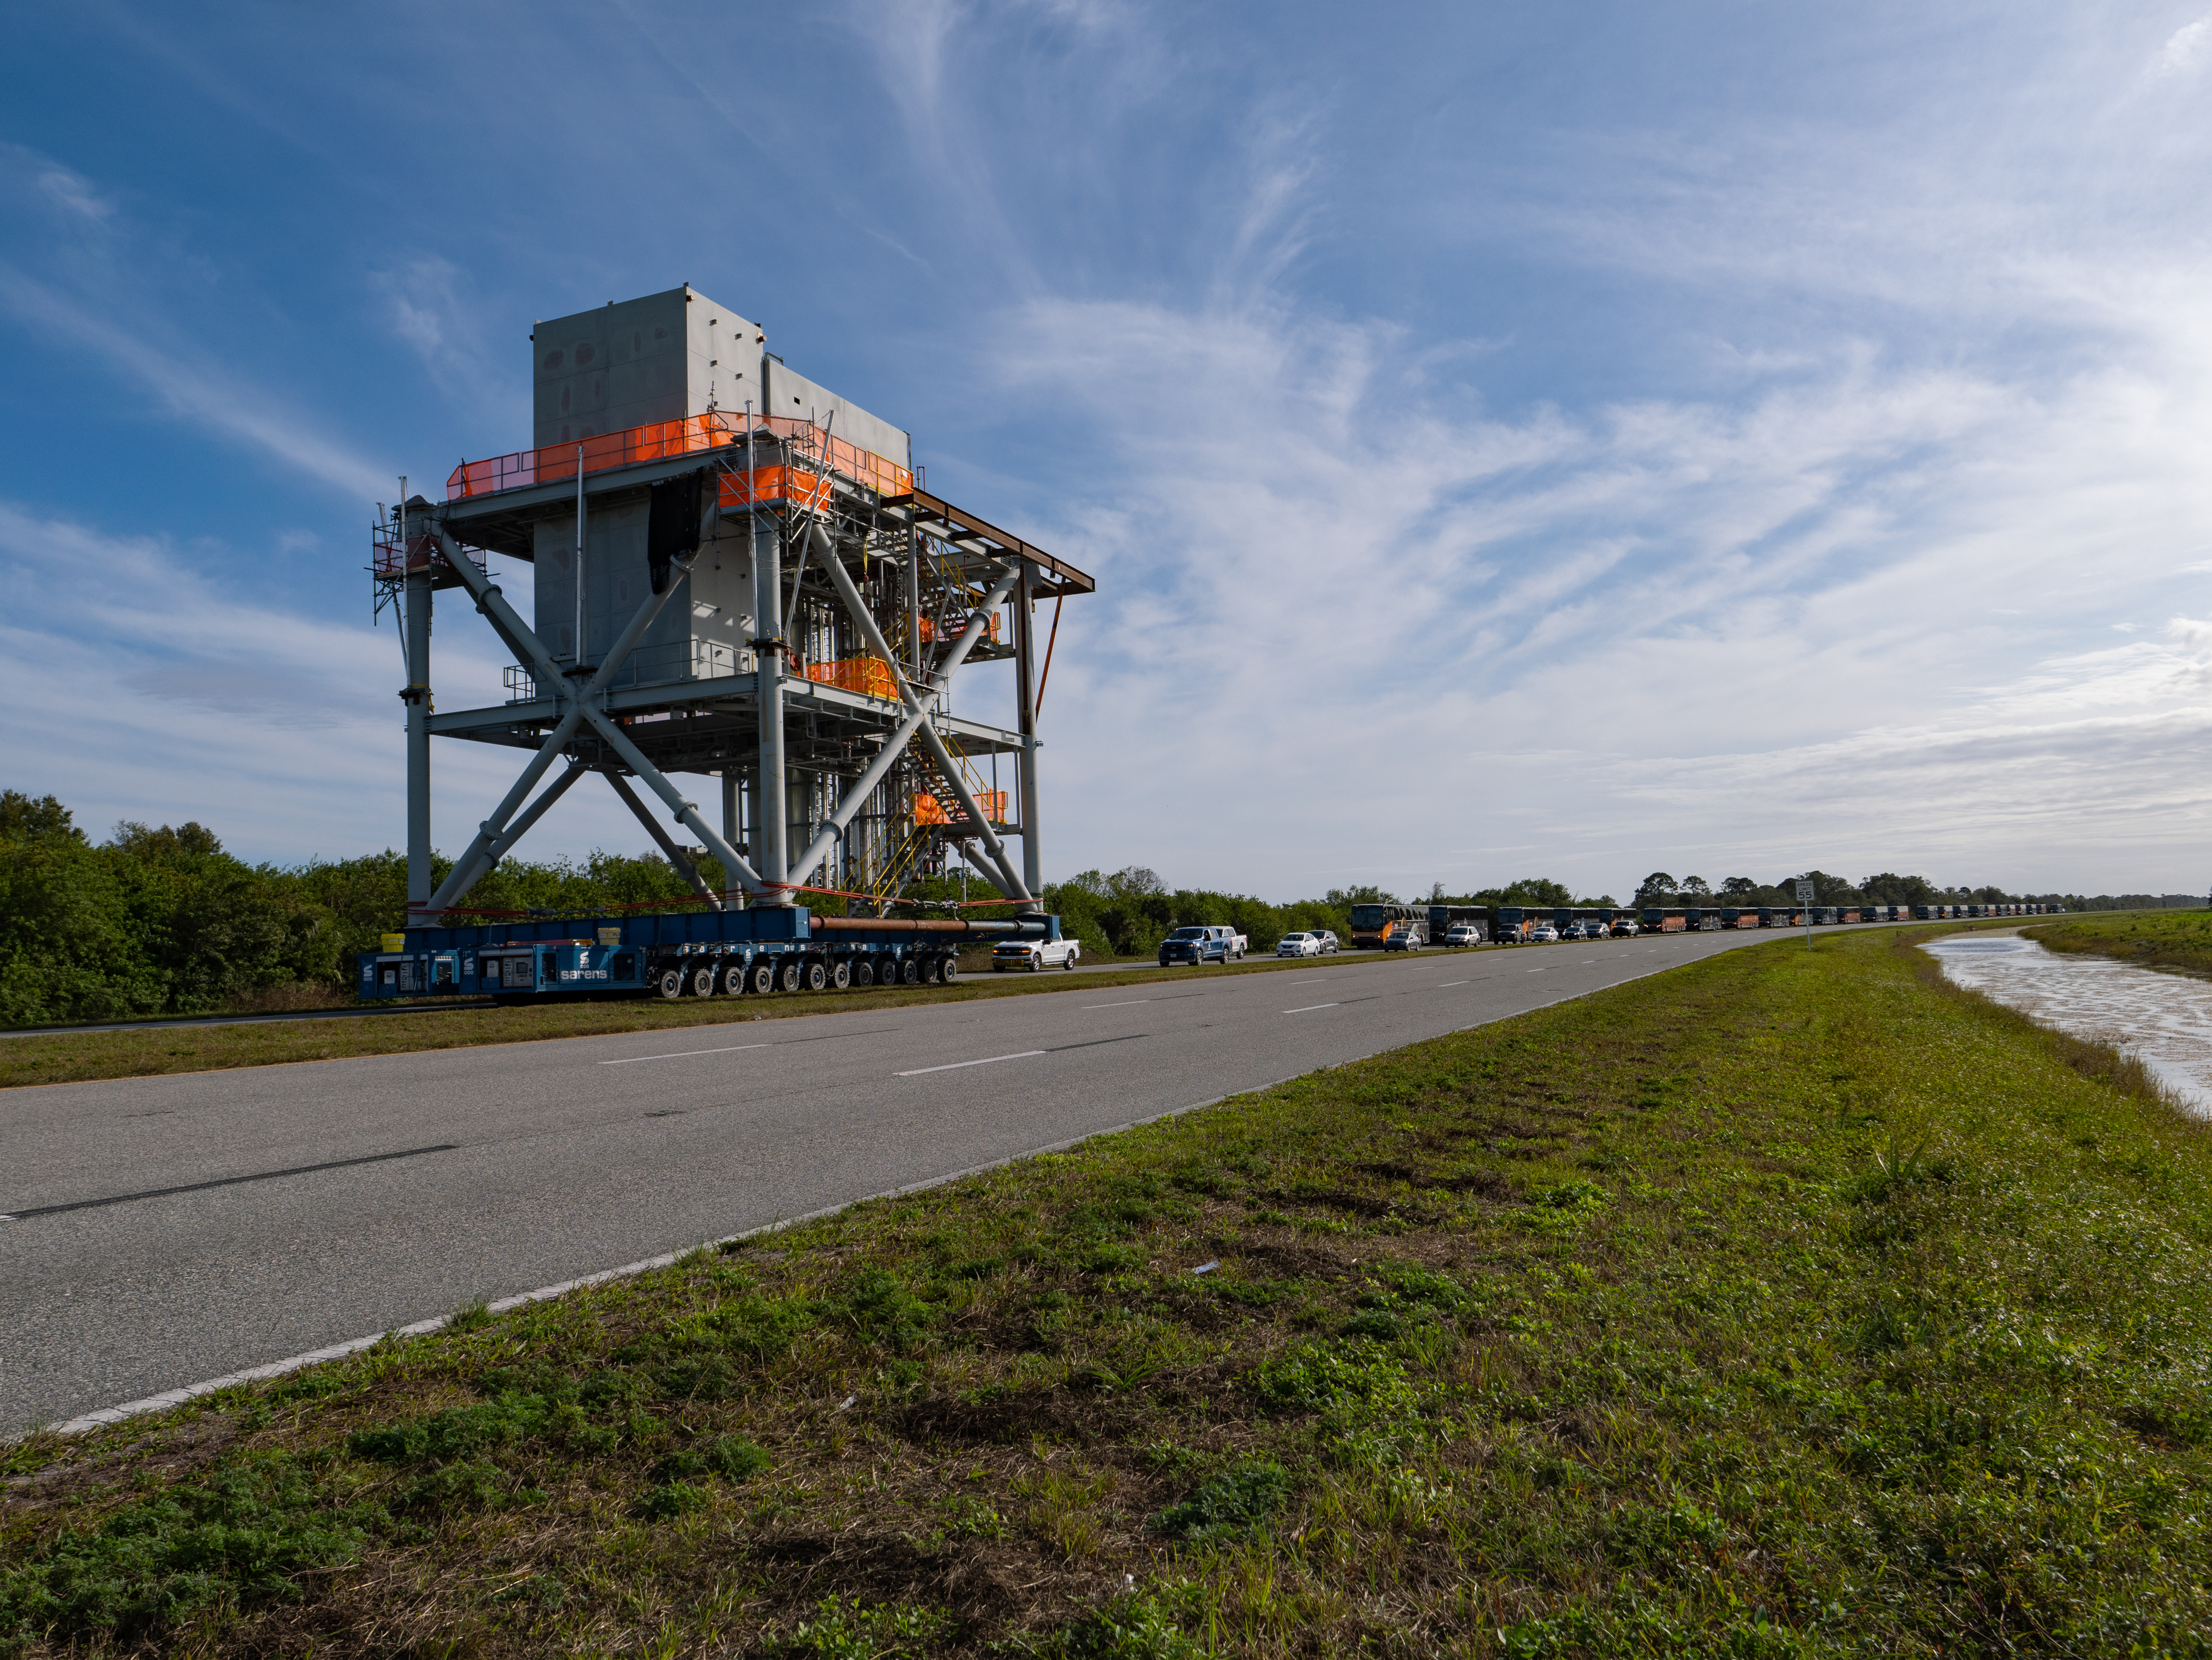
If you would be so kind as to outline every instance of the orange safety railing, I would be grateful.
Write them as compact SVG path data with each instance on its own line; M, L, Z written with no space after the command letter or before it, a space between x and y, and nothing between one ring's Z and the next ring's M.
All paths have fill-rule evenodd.
M931 795L919 793L915 797L914 818L917 824L948 824L953 821L946 808ZM1008 791L975 791L977 803L989 822L995 824L1005 823ZM951 804L956 810L958 805L957 802Z
M937 625L932 617L924 615L920 618L921 639L925 643L934 643L939 637ZM1000 638L1000 615L995 610L988 615L984 637L994 645L997 644ZM945 638L956 640L965 632L969 618L963 615L946 626Z
M901 701L896 678L890 665L882 660L869 656L808 664L804 670L805 678L848 691L896 703Z
M576 478L580 449L586 474L744 444L744 416L720 410L460 464L447 478L447 500L460 500L532 485ZM779 439L793 439L823 460L829 469L882 494L911 494L915 482L909 471L807 421L781 417L756 417L755 432L765 429ZM781 488L771 499L767 486L786 482L780 476L773 481L763 477L760 500L789 499ZM760 469L761 473L781 475L788 469Z

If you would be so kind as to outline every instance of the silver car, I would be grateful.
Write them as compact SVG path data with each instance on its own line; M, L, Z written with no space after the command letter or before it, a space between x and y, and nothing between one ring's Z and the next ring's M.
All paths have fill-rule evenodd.
M1279 942L1275 954L1279 957L1297 957L1317 956L1322 954L1322 942L1320 935L1310 932L1299 931L1285 934Z

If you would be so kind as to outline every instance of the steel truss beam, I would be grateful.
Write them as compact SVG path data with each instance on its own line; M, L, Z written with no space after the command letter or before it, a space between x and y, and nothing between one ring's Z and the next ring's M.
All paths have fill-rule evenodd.
M1006 858L1003 842L992 828L932 722L927 706L908 682L856 587L817 524L811 533L823 540L825 563L847 611L872 651L885 663L910 714L894 741L900 748L918 731L962 807L977 827L989 857L1003 875L991 879L1009 899L1029 903L1035 899ZM937 672L939 683L948 681L986 630L988 616L1002 603L1019 577L1019 565L1003 571L982 603L971 613L967 627ZM835 827L840 832L864 797L851 796ZM828 829L817 836L815 845L825 853L834 836ZM878 763L886 769L890 761L879 755ZM891 745L885 745L890 760L896 759Z
M611 721L602 708L607 685L689 573L696 552L678 561L664 590L639 609L587 683L563 673L550 652L505 599L499 587L465 554L441 524L435 530L441 548L482 613L512 651L529 663L538 684L566 706L562 718L492 817L481 826L477 837L447 881L422 909L431 915L454 906L497 857L491 851L529 791L583 724L588 724L722 863L726 870L750 896L763 890L760 877ZM517 836L506 836L505 845L511 847Z

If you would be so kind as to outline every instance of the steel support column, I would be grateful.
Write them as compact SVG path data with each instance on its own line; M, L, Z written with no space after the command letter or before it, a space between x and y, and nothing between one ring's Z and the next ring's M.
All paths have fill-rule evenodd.
M781 633L781 530L772 518L755 513L753 522L752 566L754 573L756 626L764 632L754 643L757 665L759 746L757 782L755 851L769 902L789 904L783 682L785 643Z
M411 923L427 920L422 913L432 897L434 888L428 716L431 696L429 669L433 603L431 561L426 548L418 566L410 556L404 585L408 684L400 694L406 705L408 920ZM408 545L403 516L402 547Z
M1024 746L1019 760L1018 788L1020 796L1024 886L1031 895L1041 892L1041 853L1036 820L1038 799L1036 717L1033 627L1033 566L1024 559L1015 596L1018 669L1018 723Z

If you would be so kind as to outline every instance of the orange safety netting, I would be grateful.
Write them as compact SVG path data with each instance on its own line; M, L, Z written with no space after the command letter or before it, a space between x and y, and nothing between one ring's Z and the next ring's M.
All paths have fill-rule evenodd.
M804 671L806 679L854 693L893 702L901 701L896 677L889 663L871 655L858 657L809 664Z
M933 796L918 793L915 798L914 818L917 824L948 824L953 821L945 807ZM994 824L1006 822L1007 791L975 791L975 798L987 820Z
M447 500L454 500L536 484L575 479L580 450L583 471L590 473L741 444L744 441L743 417L722 410L459 464L447 478ZM782 417L756 417L756 432L764 427L780 439L797 439L824 458L828 468L884 495L911 494L914 478L908 470L839 438L809 421ZM767 486L786 481L762 477L759 500L771 500ZM786 473L787 469L759 469L763 475ZM785 500L787 493L779 488L773 499Z

